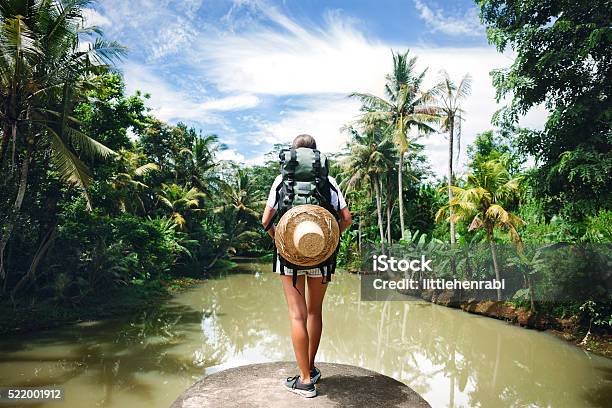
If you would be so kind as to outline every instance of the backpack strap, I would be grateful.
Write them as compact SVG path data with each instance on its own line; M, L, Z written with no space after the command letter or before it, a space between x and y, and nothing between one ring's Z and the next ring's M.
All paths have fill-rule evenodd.
M336 193L336 195L338 203L338 209L340 205L339 199L339 195L340 197L338 190L334 187L333 183L329 182L328 182L330 190ZM332 213L336 215L337 212L334 207L334 210ZM330 204L333 208L333 203L329 202L331 203ZM330 200L331 202L331 193L330 195ZM338 216L337 219L339 218Z
M338 243L335 250L326 263L325 267L326 269L324 274L322 265L320 269L322 272L323 277L322 282L324 285L332 280L332 276L335 272L337 263L337 255L339 250L340 244Z
M336 193L339 198L338 191L330 181L329 184L330 189Z
M292 285L301 295L301 293L297 287L297 283L298 271L302 268L289 262L275 252L278 262L280 266L280 275L286 275L285 268L290 269L292 274ZM273 271L275 271L276 260L274 261Z
M277 208L275 213L266 226L264 230L267 231L271 228L274 223L275 220L280 217L280 203L279 205L280 192L283 186L283 182L281 179L281 181L276 188L275 198L275 202L274 204Z
M318 187L321 183L321 164L320 151L315 149L314 150L314 157L313 168L315 176L315 185Z
M337 222L339 222L340 216L339 210L335 207L331 201L331 193L332 191L336 192L336 196L338 197L338 191L328 179L323 183L325 186L325 193L320 191L320 189L316 186L316 191L318 196L320 200L320 206L328 210L334 217ZM339 201L338 204L339 207Z

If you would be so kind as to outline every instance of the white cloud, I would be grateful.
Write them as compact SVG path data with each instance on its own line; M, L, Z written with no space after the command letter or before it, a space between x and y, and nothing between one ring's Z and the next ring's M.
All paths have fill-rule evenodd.
M228 111L252 108L256 106L260 103L260 99L256 96L251 94L240 94L242 95L237 95L214 99L209 100L201 104L202 108L209 111Z
M237 34L231 33L218 38L197 41L189 57L195 65L201 67L202 72L223 91L238 91L278 95L349 92L359 89L373 89L382 87L384 76L380 78L380 72L387 72L390 67L390 47L381 43L371 43L343 17L336 13L327 14L325 27L308 30L272 8L263 8L266 18L284 30L260 26L253 30Z
M133 51L141 52L150 60L157 60L170 55L175 55L183 49L190 46L190 42L198 32L200 28L196 22L197 12L202 5L203 0L166 0L162 1L150 0L106 0L99 3L97 10L103 14L108 22L105 32L112 38L118 38L131 43Z
M161 120L172 122L183 120L189 120L201 123L224 124L224 120L213 112L251 108L259 104L259 98L253 95L247 94L232 95L215 99L195 100L185 92L176 89L168 84L161 78L153 73L147 66L134 63L127 63L122 67L126 80L127 92L132 93L138 90L152 94L147 104L152 108L152 113Z
M477 13L474 7L469 9L460 15L454 16L445 16L440 8L432 9L422 0L414 0L415 7L419 11L421 19L424 20L433 32L439 32L450 35L456 35L479 36L483 35L484 31L479 22Z
M85 26L95 26L100 27L107 26L111 25L111 21L105 16L101 14L97 11L93 9L89 8L85 8L83 11L83 15L85 22Z
M256 122L254 126L258 129L255 134L261 143L289 143L295 136L305 133L312 135L317 141L317 147L324 152L338 152L347 141L347 134L340 129L357 116L360 105L358 101L342 97L313 97L294 105L295 109L285 112L276 120Z
M418 68L429 68L425 86L433 86L440 70L445 68L454 80L459 81L464 74L470 73L473 79L472 94L463 104L467 117L462 126L462 163L466 161L465 148L478 133L491 128L490 117L501 106L495 103L495 93L489 73L493 68L509 66L513 61L509 55L499 54L493 47L465 48L410 46L410 44L385 44L365 38L353 22L336 13L327 14L325 27L304 27L270 7L261 9L269 20L284 30L279 31L268 26L257 26L246 33L230 33L219 39L200 41L200 47L195 48L192 56L204 74L223 91L277 95L310 95L308 103L289 107L283 115L252 124L257 130L256 135L262 143L286 142L299 133L310 133L322 141L322 150L336 150L347 138L338 129L359 114L357 102L342 97L353 91L367 92L382 95L385 75L392 69L391 49L400 51L410 48L412 54L418 56ZM442 134L422 139L436 174L445 174L447 165L447 142ZM546 113L540 111L533 114L531 124L543 123Z
M263 159L246 150L245 145L238 142L246 137L255 138L260 145L287 142L299 133L309 133L316 137L323 151L336 151L347 139L339 129L359 115L359 103L344 96L354 91L382 94L385 76L392 68L391 49L401 51L410 48L411 54L419 56L418 64L421 69L429 67L426 86L434 84L438 70L445 68L454 80L459 80L466 72L473 76L472 94L465 102L466 120L463 124L462 156L460 161L465 162L465 146L472 141L477 133L491 128L490 117L500 106L495 103L494 91L489 74L490 69L509 66L512 62L511 56L497 53L493 47L461 48L415 45L410 42L391 44L365 37L357 22L337 12L328 13L322 26L301 23L268 6L255 1L237 1L225 18L228 25L240 7L249 7L250 23L237 32L228 31L215 35L187 23L184 34L173 29L168 46L164 46L164 35L147 37L152 26L159 32L159 21L175 21L180 15L175 6L169 14L167 9L157 10L151 0L137 0L142 8L119 2L115 11L108 6L105 13L114 24L119 19L123 28L137 32L136 39L148 38L144 48L150 54L162 58L188 42L183 52L174 54L171 64L195 77L205 78L221 92L221 97L214 99L201 98L157 75L145 65L132 63L124 67L129 90L140 89L153 95L149 103L157 117L165 121L189 120L220 125L228 130L220 137L232 147L223 155L246 163L259 162ZM240 138L217 112L254 108L269 100L271 96L295 96L293 105L287 103L276 117L247 121L249 127L245 130L242 122ZM416 0L417 7L432 30L454 34L471 35L481 30L471 11L469 18L444 16L439 10L433 10L421 0ZM442 135L432 135L423 140L433 167L438 174L446 173L447 153L446 141ZM536 109L529 115L528 124L537 127L545 120L546 112ZM263 24L252 16L267 19ZM140 10L140 14L134 16L134 9Z
M217 154L217 158L220 160L229 161L234 161L240 163L244 163L245 161L245 157L234 149L229 148L224 150L223 150Z
M158 33L152 41L152 55L153 59L157 59L174 53L181 49L181 47L189 43L192 38L197 34L196 30L188 25L181 19L177 19L176 21L167 23L160 27Z

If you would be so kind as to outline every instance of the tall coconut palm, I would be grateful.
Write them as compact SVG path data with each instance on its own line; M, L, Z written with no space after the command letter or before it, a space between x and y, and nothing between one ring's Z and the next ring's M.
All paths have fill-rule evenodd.
M470 231L481 229L485 231L486 237L489 242L496 279L501 282L501 276L497 258L497 249L494 235L495 229L504 229L508 231L511 240L518 248L522 248L522 241L517 228L525 223L521 219L504 208L505 203L514 198L519 192L520 177L511 178L503 160L496 159L485 162L470 175L469 173L466 188L451 186L453 193L453 199L449 204L440 208L436 216L436 223L445 219L457 222L463 220L470 221L468 229ZM497 298L501 301L501 289L497 289Z
M442 119L441 124L441 130L448 132L449 139L448 150L448 198L450 203L453 198L452 188L454 176L453 169L454 143L456 139L457 145L457 159L460 153L461 141L461 122L464 118L464 112L460 104L471 92L471 78L468 73L463 77L458 86L453 82L446 71L442 70L440 73L441 78L439 83L434 87L433 92L436 98L440 115ZM452 245L456 243L455 223L451 212L450 231L450 241ZM453 210L452 205L449 210Z
M83 88L87 85L92 76L107 69L114 59L123 55L125 49L114 42L107 42L98 37L86 46L79 42L83 35L96 35L100 32L94 27L83 27L83 8L90 2L83 0L39 1L17 0L0 1L0 116L2 123L0 138L0 167L5 175L1 188L13 203L3 223L0 244L0 277L5 278L4 252L13 230L23 202L28 182L29 169L35 157L49 158L62 179L85 188L90 180L88 169L79 156L93 156L106 157L113 154L111 150L78 130L78 121L71 116L71 111ZM39 151L44 154L35 155Z
M435 131L430 125L438 121L437 110L431 103L433 99L432 91L425 91L421 89L426 69L417 75L415 66L417 57L408 58L409 50L402 54L393 52L393 72L386 77L385 93L387 99L366 93L351 93L349 97L357 97L362 101L364 113L360 119L363 124L384 123L390 130L390 134L397 148L399 154L398 169L398 195L401 235L404 239L405 224L404 220L403 189L403 170L404 157L415 137L410 137L410 132L413 128L420 134L426 134Z
M392 216L394 204L397 197L397 191L398 183L397 170L394 166L390 166L383 178L384 182L385 209L386 213L386 236L388 245L392 245ZM388 158L391 163L397 163L397 153L394 149L392 156Z
M342 185L348 192L366 187L371 196L373 195L376 201L377 215L380 238L381 252L385 251L385 237L383 225L382 206L382 179L390 167L394 165L393 161L394 145L385 135L382 127L370 127L362 134L353 129L348 129L352 136L349 155L343 162L344 174Z

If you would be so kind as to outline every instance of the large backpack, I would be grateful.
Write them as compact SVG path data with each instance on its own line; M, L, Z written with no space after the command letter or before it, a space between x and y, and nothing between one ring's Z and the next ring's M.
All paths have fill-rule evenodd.
M339 221L339 214L331 201L332 190L338 197L338 192L328 179L329 169L329 162L326 156L316 149L302 148L282 149L279 155L282 180L276 188L276 198L275 203L278 207L274 217L266 227L266 231L271 227L276 219L280 219L288 210L297 205L308 204L318 205L326 209ZM332 255L319 265L306 267L293 264L282 257L274 249L273 266L273 271L276 271L277 259L281 266L280 274L285 275L285 267L293 271L293 285L297 284L297 270L320 268L325 283L331 280L331 276L335 271L338 246Z

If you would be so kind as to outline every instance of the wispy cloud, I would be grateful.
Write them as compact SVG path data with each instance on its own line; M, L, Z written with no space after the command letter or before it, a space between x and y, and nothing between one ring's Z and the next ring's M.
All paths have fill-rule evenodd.
M191 39L197 35L197 31L189 25L186 25L181 19L176 21L167 23L160 27L158 32L151 44L152 48L152 52L151 55L153 59L159 59L164 56L172 54L176 52L184 46L190 43Z
M116 36L128 42L132 52L144 56L149 60L157 60L176 53L184 47L188 47L191 41L198 32L197 13L202 4L203 0L166 0L162 1L146 0L107 0L99 4L98 14L110 22L105 28L105 32L112 37Z
M415 7L419 11L421 19L425 21L429 27L434 32L439 32L450 35L482 36L485 33L479 22L477 12L474 7L457 15L445 15L442 9L428 6L424 0L414 0Z
M242 94L240 95L228 96L209 100L201 104L202 109L213 111L229 111L253 108L259 104L260 100L257 96L249 94Z
M359 103L345 98L348 93L356 91L383 95L385 74L391 71L391 49L402 51L410 48L412 54L417 55L420 69L429 68L425 86L434 86L439 70L446 69L453 79L458 80L468 72L473 76L472 95L464 103L467 119L463 126L464 146L473 140L477 133L491 128L490 117L499 107L494 100L494 91L489 73L494 68L511 65L512 58L498 53L491 47L477 47L473 48L412 46L407 42L403 44L390 44L366 38L358 28L358 22L339 13L327 13L324 26L303 25L273 8L260 5L262 15L266 16L268 24L255 26L247 32L230 33L217 40L199 41L200 46L194 48L192 58L196 59L202 73L225 92L253 93L260 95L302 95L293 105L283 107L284 115L269 115L266 119L251 123L253 134L263 143L283 142L300 133L310 133L323 141L322 150L335 151L346 142L348 136L339 129L359 115ZM447 159L446 141L442 135L432 135L424 140L434 171L443 175Z
M473 76L472 94L465 102L466 120L462 126L464 146L473 140L477 133L489 129L491 116L499 107L494 100L494 91L489 74L491 69L508 66L513 62L511 56L499 54L491 47L464 48L416 45L410 41L390 43L365 35L362 27L366 24L338 11L325 13L322 25L294 18L274 7L258 1L237 0L223 17L222 28L201 27L187 19L184 34L171 35L166 50L163 36L152 36L153 30L160 30L160 21L174 21L184 18L185 9L165 4L161 13L150 0L134 0L146 8L132 19L120 13L133 13L132 7L115 0L109 0L103 15L111 21L113 29L123 25L123 29L137 34L129 37L132 44L140 44L139 39L147 37L143 44L144 60L132 60L124 69L129 90L139 89L151 93L152 97L148 103L159 118L173 123L180 120L211 126L229 146L225 156L251 163L261 161L265 152L274 143L287 142L300 133L309 133L317 138L323 151L335 151L346 142L348 136L339 129L359 115L359 103L345 96L354 90L382 95L385 75L392 69L391 50L402 51L410 48L411 54L419 56L418 65L420 69L429 68L425 86L431 86L436 82L437 72L444 67L456 81L468 72ZM417 0L415 4L422 15L428 16L432 30L463 34L476 33L478 21L446 16ZM432 135L424 140L434 171L444 175L447 160L444 135ZM545 112L535 111L528 122L536 127L544 121ZM249 24L232 25L238 19ZM194 0L194 9L200 4Z
M152 113L162 120L172 122L186 120L206 124L215 124L220 125L225 123L224 119L215 112L220 112L252 108L258 105L260 101L258 97L250 94L240 94L223 96L216 98L206 97L199 99L190 98L185 91L176 89L150 70L146 65L135 63L127 63L122 67L126 80L128 92L142 91L151 94L148 104L152 109Z
M280 95L324 93L349 93L357 87L372 89L381 87L384 79L380 74L390 68L389 45L368 41L355 26L353 21L336 12L329 12L325 17L326 24L322 27L304 27L272 7L261 6L261 11L270 25L257 25L250 30L237 33L230 33L221 37L197 41L190 53L190 58L221 91L234 91L238 89L254 93ZM364 54L364 46L369 53Z
M270 145L276 143L290 143L293 138L299 134L307 133L313 135L317 140L318 149L327 152L337 152L343 147L347 140L347 134L341 131L342 127L352 120L356 119L359 112L359 101L349 99L342 95L329 96L314 96L292 101L288 110L281 111L276 115L270 116L266 119L253 122L255 136L262 142Z
M94 26L101 27L108 26L112 23L108 18L104 16L95 10L90 8L83 9L83 15L85 22L85 26Z

